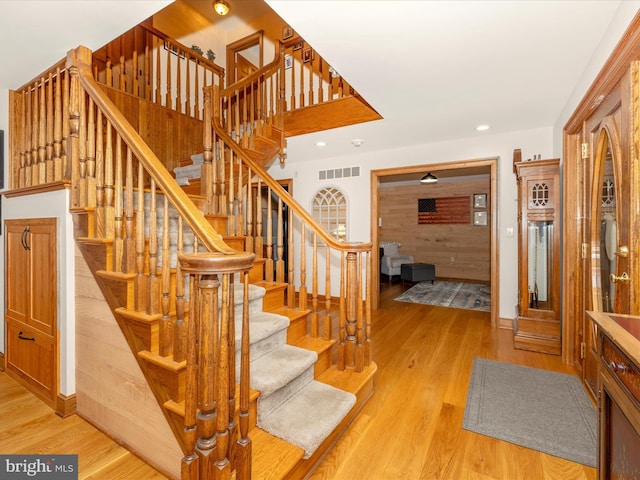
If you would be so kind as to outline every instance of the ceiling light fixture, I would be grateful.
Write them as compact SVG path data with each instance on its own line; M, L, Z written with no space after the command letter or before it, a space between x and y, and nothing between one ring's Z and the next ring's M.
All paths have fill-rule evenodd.
M228 14L229 10L229 4L227 3L223 0L215 0L213 3L213 7L215 11L218 15L224 16Z
M420 182L424 184L436 183L438 182L438 178L430 172L429 172L421 178Z

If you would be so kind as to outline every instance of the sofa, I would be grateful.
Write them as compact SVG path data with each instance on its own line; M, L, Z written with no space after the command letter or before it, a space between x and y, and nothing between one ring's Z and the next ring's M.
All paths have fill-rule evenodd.
M381 273L387 275L391 282L393 275L401 276L401 264L407 264L414 263L414 257L411 255L401 254L398 250L401 244L397 242L384 242L380 244L380 248L384 250L384 254L381 259L380 266Z

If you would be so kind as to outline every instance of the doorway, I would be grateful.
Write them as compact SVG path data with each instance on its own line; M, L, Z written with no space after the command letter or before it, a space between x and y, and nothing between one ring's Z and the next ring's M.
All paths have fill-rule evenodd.
M377 266L380 262L380 254L377 247L380 242L380 229L379 225L380 211L380 184L392 179L418 180L428 171L441 176L469 176L483 174L489 177L489 191L487 209L490 218L488 224L490 232L490 262L491 318L492 326L499 327L499 295L497 229L497 170L498 158L492 158L436 164L409 166L371 171L371 218L372 264ZM377 309L379 302L379 288L372 288L372 307ZM373 268L372 273L372 285L380 285L380 270Z
M262 67L264 54L263 47L263 31L261 30L227 45L226 50L226 69L227 73L226 84L228 86L250 75Z

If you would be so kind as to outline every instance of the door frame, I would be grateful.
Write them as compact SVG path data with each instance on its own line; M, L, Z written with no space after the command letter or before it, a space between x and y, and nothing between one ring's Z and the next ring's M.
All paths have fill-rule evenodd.
M379 230L378 223L380 203L379 190L380 180L384 177L405 174L422 174L426 171L435 172L447 170L483 167L488 167L490 172L490 188L489 201L490 223L490 278L491 300L491 327L511 327L511 325L500 325L499 314L499 261L498 238L498 199L497 178L498 156L486 159L480 159L452 162L399 167L371 171L371 203L370 236L372 244L372 265L378 265L380 260L378 247L379 241ZM371 304L373 309L377 309L379 305L379 269L371 268L371 275L372 286L377 286L371 289Z
M264 52L263 43L264 33L262 29L256 32L231 43L226 46L226 86L233 84L236 80L236 55L240 52L254 46L259 46L259 65L257 65L258 69L263 67L264 63Z

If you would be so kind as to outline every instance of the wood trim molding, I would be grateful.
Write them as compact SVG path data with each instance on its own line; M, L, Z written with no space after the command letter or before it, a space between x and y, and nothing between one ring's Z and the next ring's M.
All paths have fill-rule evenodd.
M5 356L3 352L0 352L0 371L4 371L5 369Z
M513 326L514 319L509 319L500 317L499 320L499 325L498 325L500 329L504 329L513 330L514 324Z
M627 70L630 64L637 56L638 48L640 48L640 12L638 12L612 52L574 112L565 125L564 129L567 134L574 134L582 128L582 123L602 101Z
M15 189L10 190L2 192L2 196L10 198L56 191L70 188L70 180L63 180L61 181L53 182L34 186Z
M378 265L380 260L378 247L379 243L379 228L378 224L379 212L379 190L380 178L392 175L423 173L427 170L433 172L456 169L468 169L476 173L490 173L490 189L488 210L490 211L491 245L491 270L490 274L491 290L491 323L495 328L500 324L499 317L499 259L498 236L498 192L497 175L498 157L475 159L463 161L434 164L410 166L374 170L370 171L371 194L370 201L370 235L372 246L372 265ZM371 274L372 287L371 304L372 309L377 309L379 304L379 269L373 268Z
M74 394L67 396L59 394L56 399L56 403L55 414L62 418L65 418L76 413L77 402L76 399L76 395Z

